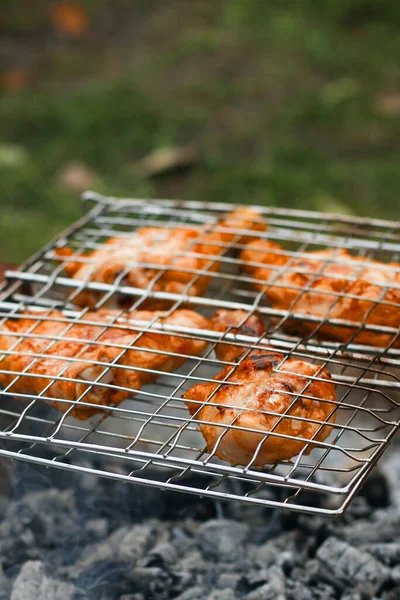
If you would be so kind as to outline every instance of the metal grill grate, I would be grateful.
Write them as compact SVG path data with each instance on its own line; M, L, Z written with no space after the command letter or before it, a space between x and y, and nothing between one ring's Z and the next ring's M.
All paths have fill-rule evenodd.
M0 288L0 327L9 317L19 317L26 309L46 311L32 318L32 328L15 339L15 345L3 354L18 353L18 340L35 337L35 326L54 309L62 310L66 332L73 323L90 321L87 308L76 307L74 301L84 288L100 293L96 309L105 306L116 297L128 299L131 309L141 309L150 300L169 303L168 314L184 306L209 317L217 308L245 310L248 315L260 313L268 325L267 334L259 338L162 324L157 316L150 322L129 321L129 327L136 333L135 348L140 349L141 336L148 331L207 341L206 349L200 357L186 356L186 363L173 373L161 374L157 381L131 393L130 398L118 406L104 407L89 420L80 421L69 416L74 404L65 399L66 412L62 415L50 406L46 396L13 392L13 385L24 373L16 368L13 382L1 392L0 425L1 455L61 468L77 470L121 480L244 502L316 513L339 514L343 512L399 428L400 351L393 342L386 347L372 347L353 342L355 333L347 344L317 340L316 333L327 323L347 326L356 332L360 330L392 334L394 341L399 331L394 328L313 316L306 317L316 328L306 339L284 332L288 319L302 321L304 314L274 309L268 302L263 291L255 291L250 276L243 273L238 255L243 230L237 230L229 243L221 244L221 255L211 257L205 270L189 269L190 281L183 295L154 290L154 283L164 270L157 266L152 283L146 290L124 285L123 273L111 284L83 281L67 277L64 271L65 263L55 261L54 248L68 245L76 254L100 248L109 237L129 236L132 231L143 226L168 227L205 227L205 231L215 230L221 217L234 207L229 205L171 201L152 201L106 198L87 193L84 198L85 215L67 231L25 263L19 271L7 271L7 284ZM307 456L304 450L293 460L255 469L253 456L246 466L232 465L217 458L215 451L208 453L196 420L189 417L182 393L196 383L210 381L226 366L235 367L235 363L218 360L213 350L220 341L244 346L244 350L265 348L267 343L284 356L283 364L289 357L306 360L330 371L336 384L337 398L333 408L337 418L326 441L313 441L313 450ZM321 248L348 249L353 255L386 262L398 262L400 250L400 223L269 208L258 208L270 227L259 236L281 243L289 260L281 269L290 269L290 259ZM204 274L211 278L210 286L202 297L190 295L190 286ZM113 317L112 326L126 326L126 316L121 311ZM182 254L186 256L197 256L190 244ZM61 338L48 336L49 347ZM221 263L219 270L212 271L214 261ZM269 436L286 437L273 431ZM83 393L80 404L88 404ZM62 372L52 380L63 378ZM173 269L173 262L164 269Z

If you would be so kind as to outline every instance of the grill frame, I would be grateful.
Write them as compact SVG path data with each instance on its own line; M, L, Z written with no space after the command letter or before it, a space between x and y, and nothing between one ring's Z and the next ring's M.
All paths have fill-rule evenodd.
M318 447L327 455L315 461L315 449L305 461L302 452L291 465L274 465L264 471L217 462L198 447L191 448L185 443L171 442L169 451L163 454L134 449L140 438L124 447L92 442L90 436L103 435L113 438L123 434L99 433L101 425L113 419L143 416L139 431L143 432L149 424L160 420L181 422L191 432L196 424L187 417L174 416L180 399L174 396L192 378L192 383L204 380L195 371L218 360L212 357L212 347L218 342L235 342L249 349L266 347L263 338L194 330L173 332L182 335L197 335L210 342L204 357L195 360L191 371L187 372L189 360L182 373L169 374L169 380L185 380L170 395L161 392L169 387L163 382L153 385L154 391L140 390L138 397L153 398L151 406L157 406L157 397L172 413L165 415L156 408L147 415L137 408L113 408L109 417L100 416L99 423L70 423L64 415L60 418L36 415L37 397L32 395L27 409L15 399L10 401L13 408L0 408L0 414L15 421L0 433L3 446L0 455L45 465L99 475L124 481L178 490L225 500L232 500L311 513L334 515L342 514L400 427L400 418L389 420L386 416L400 406L393 394L400 389L400 380L396 371L400 364L400 350L308 340L282 333L281 326L288 318L304 319L304 315L274 309L263 302L263 294L247 289L251 278L228 270L240 264L228 253L213 259L222 262L222 272L196 271L193 277L210 274L214 283L223 282L222 298L207 292L202 298L138 289L116 284L87 283L84 287L105 293L107 297L120 293L138 297L136 305L149 298L172 301L171 311L184 305L200 312L223 307L246 310L250 316L256 311L265 317L279 319L278 325L272 328L268 343L288 357L297 356L340 371L334 373L335 382L345 390L336 410L354 412L348 423L337 425L337 442L318 442ZM63 308L67 320L78 318L81 322L88 309L78 309L60 299L61 291L71 289L70 301L83 287L62 274L63 265L56 266L51 262L54 248L76 239L76 247L83 232L83 248L98 243L90 238L96 232L100 240L114 233L112 225L167 225L157 217L175 216L170 226L194 226L193 220L214 227L215 218L236 207L223 203L212 203L106 198L93 193L83 195L84 216L22 265L19 270L6 271L7 282L0 286L0 319L17 314L28 307ZM400 224L388 221L322 214L317 212L256 207L270 225L268 232L259 236L292 244L294 235L304 248L299 252L285 249L285 253L300 256L311 245L333 245L360 252L400 255ZM385 435L380 439L371 438L367 425L355 427L350 423L361 416L381 422ZM351 452L340 446L342 435L351 433L369 440L370 444ZM45 424L53 428L52 435L21 433L15 431L29 425ZM98 454L114 465L107 468L80 463L81 458ZM327 458L337 451L360 465L348 467L340 459L330 467ZM368 408L368 401L375 396L383 397L389 408ZM346 481L324 482L326 473L349 476L353 469L355 473ZM107 216L111 212L144 215L136 219ZM364 329L395 334L394 329L368 325ZM72 431L82 433L80 440L57 437ZM304 492L314 494L315 501L298 502ZM128 474L121 465L136 463L136 468ZM183 483L188 475L196 477L196 485ZM54 454L51 459L41 455L41 447ZM358 406L352 398L356 393L364 398ZM233 282L239 282L238 292L232 296ZM324 320L323 323L345 324L338 320ZM250 484L255 486L251 493L243 491ZM155 322L150 329L160 332L160 327ZM168 449L169 441L164 439L160 444ZM139 333L149 329L137 324ZM229 291L230 299L223 299L225 291ZM234 240L229 246L241 248ZM236 239L245 232L236 230ZM365 452L366 458L353 458ZM194 460L189 453L198 451ZM23 288L30 284L30 292ZM320 496L325 498L320 506Z

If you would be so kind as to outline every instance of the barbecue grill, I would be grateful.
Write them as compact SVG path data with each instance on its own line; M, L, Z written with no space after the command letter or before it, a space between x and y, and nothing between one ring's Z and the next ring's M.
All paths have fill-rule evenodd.
M6 271L7 281L0 290L0 326L7 318L21 316L24 310L38 311L38 316L32 317L32 329L21 335L35 337L34 325L53 309L62 310L66 329L76 322L90 322L87 308L76 307L74 300L84 288L100 292L97 308L104 306L116 296L127 298L132 309L139 309L150 300L169 303L169 312L186 306L209 317L218 308L244 310L249 316L257 312L269 323L267 334L261 337L169 326L155 317L151 323L131 320L122 311L103 327L129 325L137 334L136 348L140 349L140 336L149 331L206 340L209 344L202 357L190 357L178 371L160 376L157 382L137 390L122 405L101 407L102 411L87 421L78 421L69 415L76 404L66 400L60 401L71 405L62 416L45 403L50 400L45 395L14 394L11 385L1 391L0 411L7 424L0 433L2 444L0 455L62 469L80 471L119 480L212 497L312 513L336 515L343 513L389 444L399 427L400 352L392 342L386 347L370 347L352 342L361 328L391 334L394 341L399 332L391 328L334 319L307 316L307 320L315 323L315 332L306 338L288 334L283 327L288 320L304 320L304 314L271 308L263 292L253 291L250 277L242 272L237 251L244 247L240 240L247 230L235 230L236 237L228 244L221 243L221 255L208 257L210 266L204 270L187 270L193 276L186 293L178 294L154 291L153 285L166 269L173 269L173 260L168 266L155 268L152 284L145 290L124 285L123 274L112 284L74 280L64 275L64 265L55 260L55 249L67 245L78 254L100 248L109 237L125 237L141 226L217 228L220 218L235 207L229 204L161 200L119 199L88 193L83 196L84 217L17 269ZM234 369L235 365L217 359L214 352L216 343L234 343L243 347L246 353L271 346L286 357L307 360L329 370L337 387L337 399L332 410L337 416L330 435L324 442L309 439L301 453L291 461L267 466L261 470L254 467L255 455L245 466L231 465L217 458L215 450L207 452L196 420L189 415L181 394L195 383L210 381L227 365ZM348 249L355 255L386 262L398 262L400 253L400 223L269 207L255 207L269 223L268 231L258 235L282 243L288 256L297 256L321 248ZM349 327L356 332L347 344L317 340L318 330L327 323ZM202 298L190 295L189 288L202 274L211 277L211 284ZM92 459L98 455L106 459L107 468L99 467ZM218 271L211 270L215 260L222 264ZM272 428L268 435L286 438ZM194 256L190 244L183 255ZM49 337L49 347L61 338ZM87 404L84 393L78 402ZM13 375L18 379L24 373L17 371ZM78 260L90 262L90 256ZM281 269L290 269L290 261Z

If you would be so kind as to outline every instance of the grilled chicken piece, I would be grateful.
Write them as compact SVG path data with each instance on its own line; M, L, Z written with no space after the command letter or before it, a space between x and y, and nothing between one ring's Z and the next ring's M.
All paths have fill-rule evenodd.
M300 258L290 258L279 245L265 240L253 240L240 255L244 270L251 274L256 281L253 286L258 290L264 289L274 308L320 318L319 322L293 319L285 321L285 327L300 334L316 332L318 336L336 340L343 343L350 342L375 346L387 346L393 339L394 335L365 330L363 324L400 328L400 286L400 271L400 265L396 263L385 264L381 262L353 256L345 249L316 251L308 253ZM333 319L342 319L357 323L357 327L343 326L328 324L320 325L326 318ZM400 339L394 342L394 347L400 347Z
M105 406L118 404L139 390L141 386L157 378L157 374L147 370L172 372L187 360L181 356L168 356L164 352L195 356L200 355L206 346L205 342L181 336L177 334L146 332L142 335L125 321L107 326L118 313L105 310L87 312L82 322L76 322L69 329L62 312L54 311L49 313L27 312L19 319L9 318L0 328L0 383L5 387L10 384L9 393L31 394L35 396L41 393L51 399L50 403L62 412L66 412L74 402L78 403L69 414L80 419L86 419L102 410L92 406L80 406L79 401ZM195 311L181 309L164 318L162 312L134 311L124 317L134 320L143 321L148 325L158 316L157 322L175 326L207 328L207 320ZM1 355L2 350L14 353ZM133 370L131 366L146 370ZM58 399L72 402L59 402Z
M200 421L199 428L206 442L208 451L233 464L248 465L259 467L295 457L304 447L306 455L314 448L308 441L324 441L332 429L326 423L335 421L334 403L336 398L334 385L327 370L311 363L293 358L285 359L284 355L269 349L252 351L240 361L246 349L232 344L217 344L216 352L218 359L239 362L238 367L226 366L215 379L220 383L209 382L195 385L184 394L187 406L192 417ZM261 336L265 330L263 323L254 315L247 320L245 311L221 311L217 312L209 323L219 331L230 331L237 334ZM290 437L278 437L272 434L286 435ZM236 430L232 426L243 428Z
M256 315L248 316L247 312L243 310L224 310L222 309L215 312L213 316L209 319L209 329L215 331L223 333L228 332L235 335L252 336L260 339L266 331L266 327L260 318ZM240 345L225 341L218 344L215 350L217 358L222 361L231 362L237 361L249 348L245 345Z
M219 269L220 263L216 258L224 252L224 245L235 241L242 243L255 238L252 234L237 235L237 230L264 231L266 227L258 213L247 207L242 207L227 215L218 225L217 229L206 232L205 228L179 228L145 227L133 232L130 237L110 238L103 248L95 250L89 254L76 256L70 248L61 248L56 250L57 259L65 262L65 271L72 278L85 282L98 282L112 284L117 280L120 284L154 291L199 296L205 292L211 280L211 276L197 273L205 270L211 273ZM84 306L94 306L101 297L101 293L85 289L74 299L74 303ZM114 295L112 302L118 306L123 306L126 301L132 304L132 297L124 298ZM107 306L113 307L108 301Z

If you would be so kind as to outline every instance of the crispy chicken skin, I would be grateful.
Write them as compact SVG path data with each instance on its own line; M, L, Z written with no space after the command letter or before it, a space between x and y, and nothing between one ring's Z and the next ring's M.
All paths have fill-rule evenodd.
M87 282L100 282L112 285L119 277L121 284L154 291L181 294L186 293L191 296L203 295L211 280L211 275L198 275L198 271L206 270L211 273L219 269L220 262L214 259L224 252L224 245L236 240L241 243L254 239L253 235L237 235L236 230L263 231L267 228L259 214L249 207L241 207L226 216L218 225L217 230L207 231L203 228L171 228L144 227L134 232L128 237L110 238L103 247L85 255L76 256L71 249L64 247L56 250L57 259L65 262L65 271L70 277ZM74 303L83 306L94 306L101 297L101 293L85 289L74 299ZM122 298L114 295L116 305L121 306Z
M247 465L251 462L252 466L258 467L293 458L306 446L309 440L324 441L331 431L331 426L322 424L335 421L334 404L336 398L334 385L328 372L320 367L304 361L292 358L285 360L283 354L268 349L252 351L240 361L245 348L232 345L219 344L216 349L217 357L223 360L239 360L238 367L226 366L215 379L222 384L209 382L195 385L184 394L190 415L200 421L199 428L206 442L208 451L233 464ZM248 322L234 330L230 328L243 322L247 314L242 311L218 311L210 323L216 325L218 331L223 331L223 321L231 332L246 335L246 327L253 329L254 335L260 336L264 327L258 317L251 316ZM277 434L283 434L290 437L278 437L266 434L272 431ZM304 452L308 454L314 448L311 443ZM288 414L278 424L279 419L284 413ZM231 425L244 429L233 429ZM309 423L308 419L318 421Z
M353 338L354 343L376 346L387 346L393 339L392 334L369 331L362 328L362 323L400 328L400 290L390 286L400 285L400 265L396 263L385 264L381 262L353 256L346 250L326 250L311 252L300 258L290 258L279 245L266 240L255 240L250 242L240 255L244 270L255 278L254 287L265 292L275 309L285 310L325 319L341 319L359 323L360 328L326 324L320 327L320 322L292 319L285 322L285 327L300 334L316 332L318 336L336 340L343 343L349 342ZM281 274L278 269L283 267L286 263L290 263ZM393 347L400 347L400 340L396 340ZM393 303L395 306L381 304L382 301Z
M9 389L10 394L17 393L37 395L42 392L51 399L50 403L63 413L73 405L68 402L58 402L57 398L76 402L85 391L82 402L106 406L118 404L146 384L155 379L157 375L149 372L129 369L123 367L135 367L166 372L171 372L185 362L185 358L178 356L166 356L162 351L194 356L200 355L207 344L200 340L192 340L178 335L147 332L141 335L125 321L109 327L104 331L104 327L117 313L105 310L87 312L83 320L90 323L78 322L68 329L63 313L56 311L42 314L42 320L37 312L26 312L24 317L17 319L8 319L0 328L0 382L4 387L12 384ZM194 311L181 309L164 318L159 318L157 322L177 326L207 328L207 320ZM100 411L95 407L77 405L69 414L80 419L86 419ZM153 321L155 316L163 317L161 312L133 311L124 317L145 322ZM115 386L115 388L91 383L99 377L99 383ZM1 350L10 350L16 354L4 354L1 361ZM52 344L51 337L60 336L60 340ZM122 347L136 346L128 350L124 351ZM114 361L115 365L108 370L107 366ZM29 332L35 337L22 337ZM33 354L45 354L34 358ZM99 344L89 344L94 340ZM119 347L109 346L116 343ZM21 334L21 338L12 334ZM64 322L55 320L62 318ZM58 376L64 378L54 380ZM16 376L23 371L22 376Z

